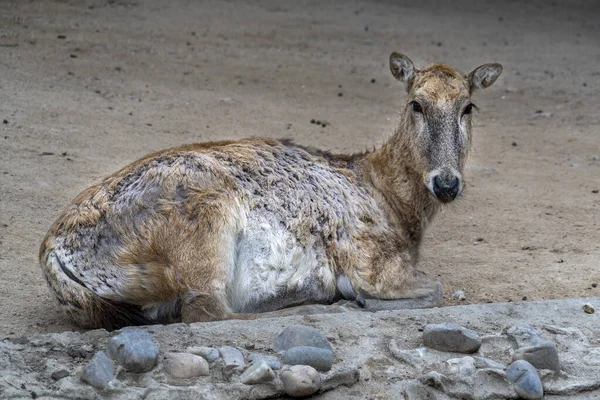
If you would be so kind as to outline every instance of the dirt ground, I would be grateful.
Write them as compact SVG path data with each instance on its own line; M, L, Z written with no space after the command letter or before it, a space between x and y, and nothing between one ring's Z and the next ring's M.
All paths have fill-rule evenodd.
M446 304L457 304L450 294L463 289L468 303L551 299L600 295L600 238L600 94L600 5L590 1L456 1L450 2L418 1L200 1L120 0L0 1L0 256L0 336L72 329L55 305L38 267L37 254L41 239L57 215L80 190L148 152L185 143L248 136L291 137L297 142L342 152L359 151L379 145L392 133L405 100L404 89L391 75L386 62L391 51L404 52L418 64L442 60L466 72L485 62L502 62L505 71L495 85L473 99L480 109L475 118L474 149L466 172L467 188L462 198L445 209L427 234L421 268L443 280ZM312 118L330 123L324 128L310 123Z

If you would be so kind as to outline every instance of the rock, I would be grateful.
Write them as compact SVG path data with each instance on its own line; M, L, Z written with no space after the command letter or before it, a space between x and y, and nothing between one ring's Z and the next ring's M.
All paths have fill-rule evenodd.
M289 365L308 365L320 371L327 371L331 369L333 362L333 352L329 349L307 346L298 346L290 349L285 352L283 358L283 363Z
M481 340L478 334L474 331L463 327L454 323L443 323L441 324L430 324L426 325L423 334L423 341L426 346L439 350L444 351L464 353L472 353L478 350L481 345Z
M517 360L508 367L506 374L509 382L513 383L515 389L519 396L525 399L542 399L543 395L543 389L541 380L534 366L524 360Z
M302 346L308 346L327 349L333 351L331 344L327 340L318 330L302 325L292 325L280 333L275 339L273 347L274 351L283 351L288 350L293 347Z
M226 370L230 370L240 371L244 369L245 363L243 354L239 350L229 346L223 346L218 349L219 353L223 360Z
M174 377L179 378L189 378L209 375L209 366L207 361L203 357L189 353L167 353L165 360L165 370Z
M51 374L51 378L56 381L57 381L66 377L70 375L69 371L65 369L62 369L55 371Z
M587 304L583 304L582 308L585 313L588 314L593 314L595 311L595 309L593 305L589 303L585 303Z
M207 362L211 363L217 360L220 356L219 351L215 348L203 346L195 346L186 348L186 352L203 357Z
M527 324L518 324L513 326L512 326L506 330L506 334L519 348L522 347L534 346L546 340L540 332L531 326Z
M474 356L473 357L475 364L476 368L481 369L493 369L506 370L507 366L501 363L499 363L495 361L484 357Z
M350 387L359 382L362 374L359 372L358 368L345 366L340 367L342 368L336 368L330 371L322 380L320 388L320 392L324 392L335 389L338 387L343 386Z
M447 376L452 377L459 380L466 380L470 377L474 375L476 371L475 361L473 357L468 356L466 357L456 358L447 360L443 365L443 373Z
M549 341L545 341L535 346L523 347L516 350L513 356L513 361L520 360L524 360L528 362L538 369L548 369L559 372L560 368L560 365L555 343Z
M265 361L261 360L261 361L254 363L244 371L240 377L240 381L244 384L249 385L264 383L271 381L275 379L275 374L270 366Z
M253 353L249 355L248 359L250 363L258 363L262 361L266 362L273 370L277 370L281 368L281 364L279 360L273 356L269 356L256 353Z
M85 367L80 376L80 379L84 382L98 389L104 389L107 385L114 377L115 367L113 361L107 357L104 352L100 351L95 354L90 363Z
M457 300L461 301L465 301L466 299L466 297L464 291L460 290L457 290L452 293L452 297Z
M107 345L108 352L112 359L127 370L131 372L146 372L152 370L157 364L159 352L159 347L148 332L138 328L123 328L119 334L110 338Z
M283 384L283 389L286 394L292 397L300 397L312 395L319 390L321 383L321 377L317 370L312 367L304 365L295 365L281 370L280 377Z

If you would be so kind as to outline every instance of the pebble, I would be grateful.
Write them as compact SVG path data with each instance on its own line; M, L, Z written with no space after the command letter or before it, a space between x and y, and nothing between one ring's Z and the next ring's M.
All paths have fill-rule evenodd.
M319 331L313 328L301 325L292 325L280 333L275 339L273 347L275 351L285 351L298 346L308 346L327 349L333 351L331 344L327 340Z
M510 365L507 370L507 379L514 385L515 389L519 396L525 399L543 399L543 389L541 380L535 368L529 362L522 360L517 360Z
M298 346L290 349L285 352L283 358L283 363L289 365L308 365L320 371L327 371L331 369L333 362L333 351L327 349L309 346Z
M281 364L279 360L273 356L269 356L256 353L253 353L249 355L248 360L250 363L258 363L263 361L267 363L273 370L277 370L281 368Z
M524 360L528 362L538 369L549 369L558 372L560 367L556 344L550 341L546 341L534 346L524 347L517 349L513 355L513 361L520 360Z
M456 291L452 293L452 297L460 301L462 301L466 300L466 297L464 291L460 290L456 290Z
M66 377L70 375L69 371L65 369L62 369L55 371L51 374L51 378L56 381L57 381Z
M251 385L269 382L275 379L275 374L271 367L265 361L261 360L261 361L252 364L244 371L240 377L240 381L244 384Z
M218 349L221 357L222 357L226 370L234 370L241 371L245 367L245 363L243 354L239 350L229 346L223 346Z
M582 306L583 311L587 314L592 314L596 311L595 310L594 306L588 303L587 303Z
M150 334L144 330L137 328L124 328L118 335L114 336L108 341L107 350L110 357L130 372L146 372L152 370L157 364L159 352L159 347Z
M200 356L189 353L167 353L165 360L165 370L172 376L179 378L189 378L209 375L209 366L207 360Z
M112 360L108 358L104 352L100 351L94 355L90 363L85 367L80 376L80 379L84 382L98 389L104 389L107 385L114 377L115 366Z
M203 346L195 346L186 348L186 352L203 357L207 362L211 363L217 360L220 356L219 351L215 348Z
M533 346L541 343L545 341L545 339L540 332L531 326L527 324L518 324L508 328L506 332L507 337L514 341L518 348L523 347Z
M321 378L319 372L312 367L304 365L294 365L281 371L280 376L283 385L283 389L286 394L292 397L300 397L312 395L319 390L321 383Z
M442 351L465 353L472 353L478 350L481 345L481 339L475 331L465 328L455 323L444 323L440 324L430 324L426 325L423 334L423 341L426 346L432 348Z

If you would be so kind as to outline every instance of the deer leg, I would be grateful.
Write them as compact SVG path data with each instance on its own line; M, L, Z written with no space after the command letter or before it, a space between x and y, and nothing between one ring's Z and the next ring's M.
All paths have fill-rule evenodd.
M441 306L443 302L443 295L442 286L438 279L430 276L419 270L414 270L414 276L404 293L398 295L391 299L385 299L369 298L365 299L365 303L364 310L369 311L393 310L398 309L412 309L429 308Z
M409 258L405 253L382 262L377 268L372 268L373 272L364 286L360 290L364 295L366 302L364 309L370 311L428 308L440 306L443 301L442 286L438 279L414 268Z

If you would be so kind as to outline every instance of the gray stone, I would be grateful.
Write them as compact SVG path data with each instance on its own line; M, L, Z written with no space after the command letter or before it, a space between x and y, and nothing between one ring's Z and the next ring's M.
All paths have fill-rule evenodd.
M266 362L273 370L277 370L281 368L281 364L279 360L275 357L256 353L253 353L249 355L248 360L250 363L258 363L262 361Z
M537 345L528 347L524 347L517 349L513 355L513 361L520 360L524 360L528 362L538 369L549 369L558 372L560 369L560 365L557 351L555 343L549 341L545 341Z
M271 368L266 362L261 360L261 361L252 364L244 371L240 377L240 381L244 384L251 385L269 382L275 379L275 374Z
M478 350L481 345L481 340L478 334L474 331L463 327L454 323L443 323L441 324L430 324L426 325L423 334L423 341L426 346L439 350L444 351L464 353L472 353Z
M61 370L54 371L51 375L51 377L52 379L57 381L66 377L70 375L69 371L65 369L59 369Z
M240 371L244 369L245 363L243 354L239 350L229 346L224 346L219 348L219 352L222 359L224 363L225 369L231 371L231 370Z
M292 325L281 332L275 339L273 347L275 351L283 351L288 350L293 347L302 346L309 346L327 349L333 351L332 346L322 334L316 329L301 325Z
M507 366L501 363L499 363L495 361L484 357L474 356L473 357L475 364L476 368L481 369L485 368L489 369L493 369L506 370Z
M159 352L159 347L150 334L144 330L137 328L123 328L119 334L110 338L107 345L107 349L110 357L127 370L131 372L146 372L152 370L157 364Z
M319 390L321 383L321 378L319 372L312 367L305 365L294 365L296 366L286 367L280 372L280 377L283 384L283 389L286 394L292 397L302 397L311 395Z
M543 395L543 389L541 380L534 366L524 360L517 360L508 367L506 374L509 382L513 383L515 389L519 396L525 399L542 399Z
M320 371L327 371L331 369L333 362L333 352L327 349L308 346L298 346L290 349L285 352L283 358L283 363L289 365L309 365Z
M84 382L98 389L104 389L107 385L114 377L115 366L112 360L108 358L104 352L101 351L96 353L89 364L85 367L80 376L80 379Z
M537 330L531 326L527 324L522 323L509 327L506 331L506 335L516 344L517 348L523 347L534 346L546 340L541 333Z
M209 366L207 361L203 357L189 353L167 353L165 360L165 370L172 376L178 378L189 378L209 375Z
M211 363L217 360L220 356L219 351L215 348L203 346L195 346L186 348L186 352L203 357L207 362Z

